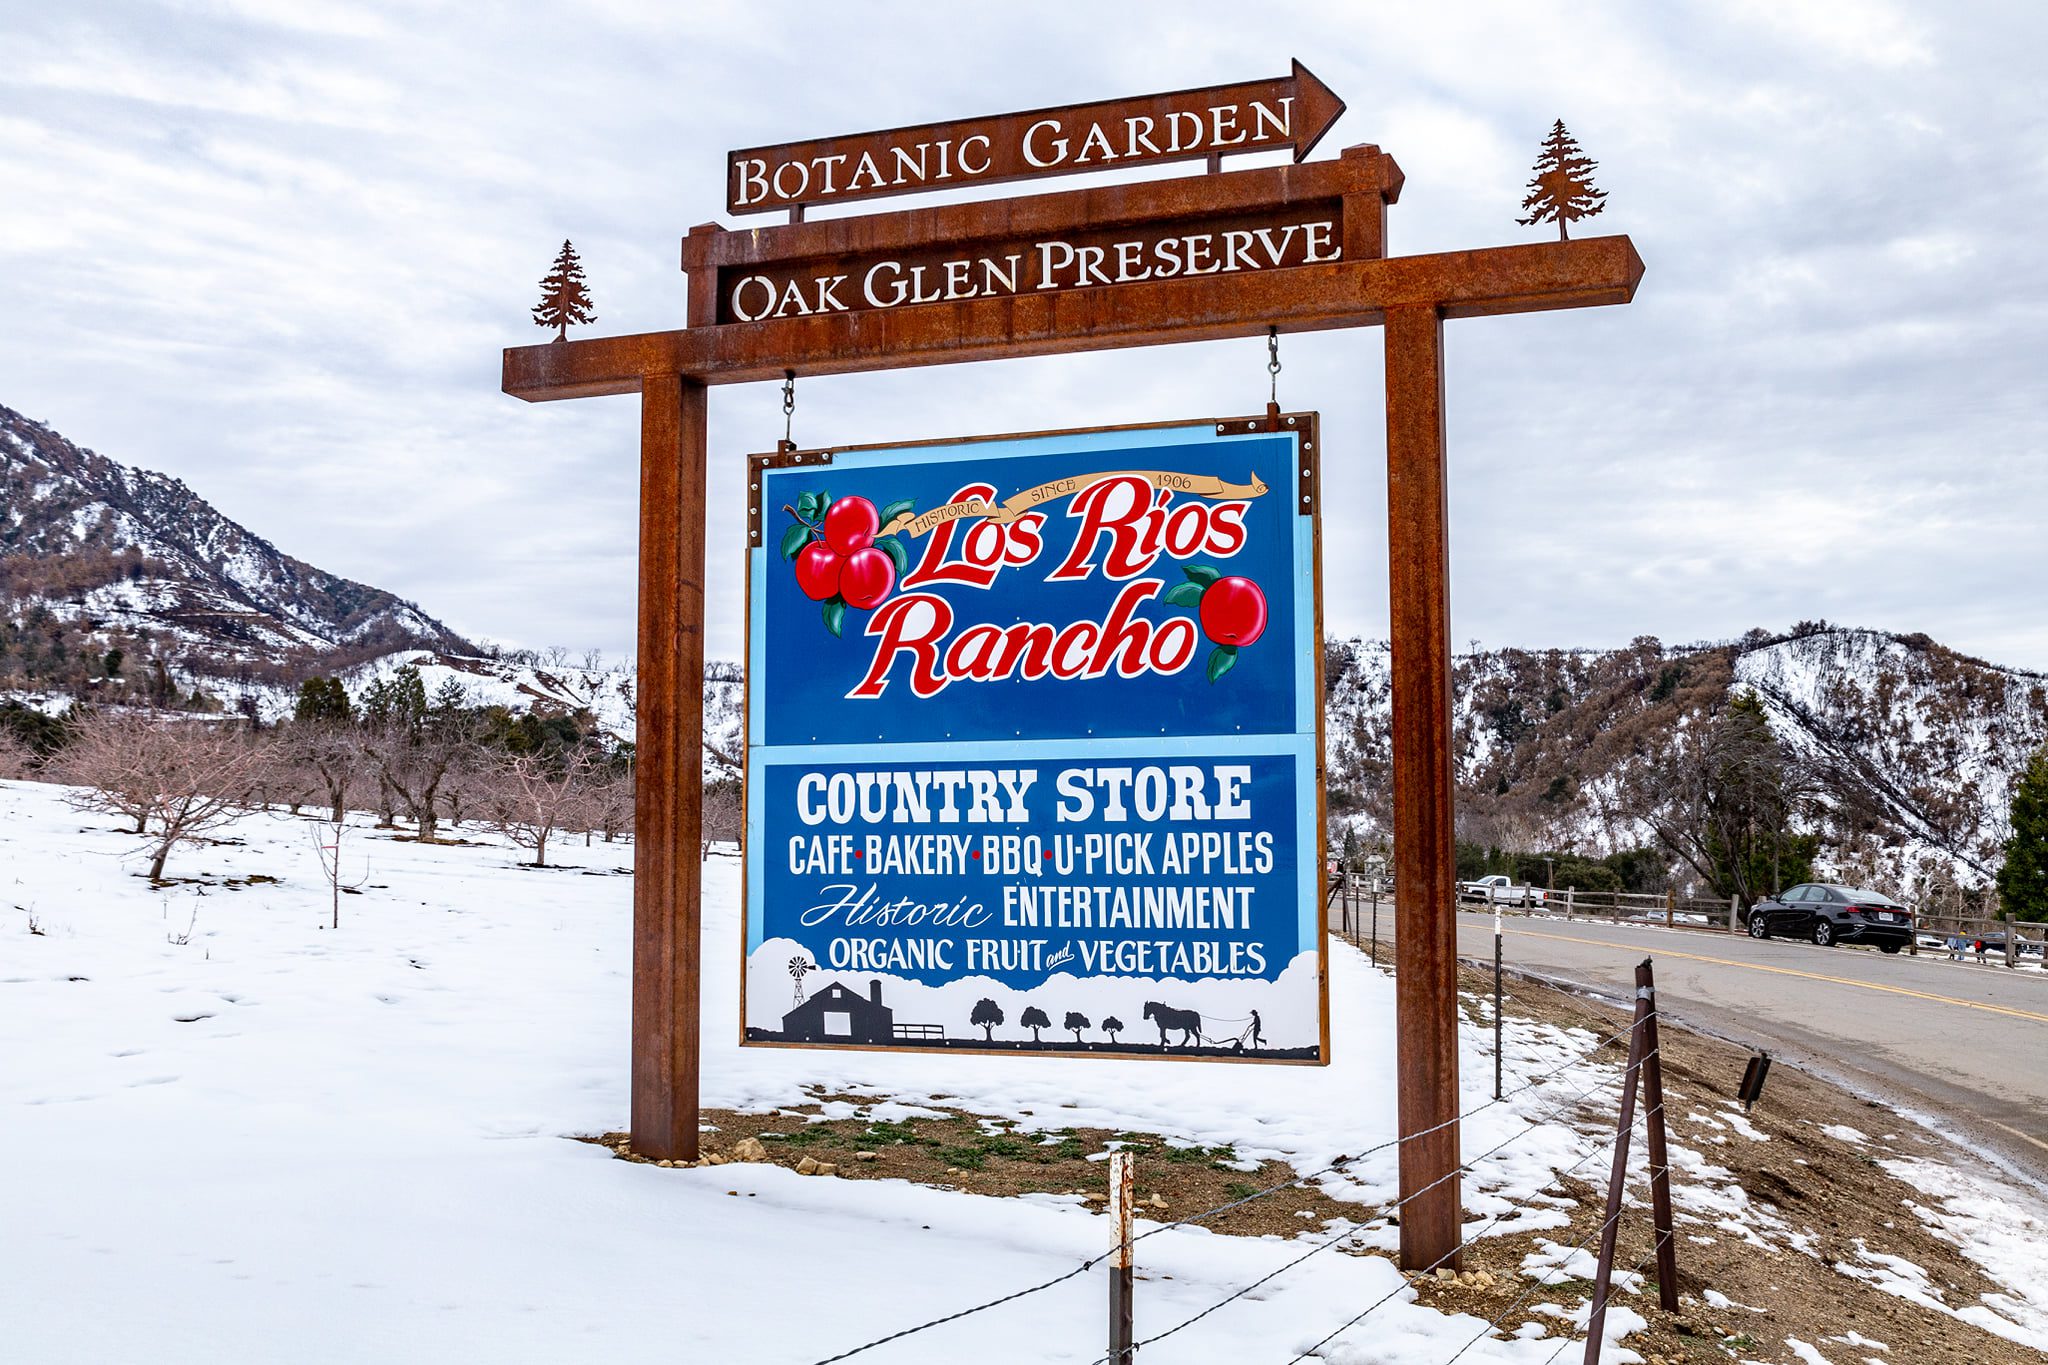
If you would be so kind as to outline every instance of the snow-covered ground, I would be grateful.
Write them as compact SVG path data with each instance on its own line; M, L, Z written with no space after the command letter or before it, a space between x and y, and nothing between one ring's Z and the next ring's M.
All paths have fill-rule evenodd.
M345 875L369 875L332 930L310 822L252 814L227 846L176 852L169 872L211 881L156 890L136 876L135 839L67 808L53 786L0 784L0 1360L115 1362L562 1361L628 1352L684 1362L806 1362L1057 1275L1103 1250L1107 1224L1071 1195L1002 1200L890 1181L811 1179L772 1165L662 1170L569 1138L625 1126L630 955L629 848L565 843L562 869L527 870L505 846L421 847L356 830L345 842ZM1094 1059L855 1055L736 1047L739 944L737 863L714 857L706 872L705 1103L754 1109L806 1100L807 1086L875 1096L879 1118L925 1103L1016 1117L1026 1126L1145 1129L1314 1169L1389 1140L1393 1121L1392 983L1344 945L1333 945L1331 1067L1227 1066ZM1328 1361L1445 1361L1486 1324L1418 1306L1387 1259L1318 1255L1145 1353L1148 1362L1285 1361L1383 1295L1387 1306L1322 1350ZM1490 1108L1490 1028L1467 1037L1465 1152L1478 1155L1464 1198L1503 1232L1563 1225L1545 1187L1560 1169L1605 1169L1597 1143L1563 1121L1578 1093L1611 1108L1612 1066L1588 1062ZM1096 1272L862 1356L878 1362L1093 1361L1101 1352L1104 1288ZM1140 1334L1175 1323L1298 1257L1310 1242L1220 1236L1188 1227L1149 1238L1141 1247ZM1680 1203L1703 1226L1755 1226L1742 1192L1674 1132ZM1592 1035L1509 1022L1509 1086L1556 1071L1592 1045ZM1323 1185L1366 1206L1394 1195L1394 1153L1380 1150ZM1544 1365L1560 1340L1480 1340L1462 1359ZM1927 1213L1965 1244L1988 1226L1958 1187ZM1565 1327L1576 1299L1508 1319ZM2009 1220L1992 1231L2005 1249L2025 1228ZM1386 1246L1397 1233L1375 1225L1362 1243ZM1609 1332L1639 1321L1622 1301ZM1552 1267L1582 1272L1563 1246Z

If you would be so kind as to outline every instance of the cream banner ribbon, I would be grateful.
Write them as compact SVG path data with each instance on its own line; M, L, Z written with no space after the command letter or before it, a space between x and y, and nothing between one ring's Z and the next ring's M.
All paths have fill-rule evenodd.
M1244 500L1254 499L1268 492L1268 486L1254 474L1248 484L1231 484L1216 476L1172 472L1124 470L1074 476L1047 482L1019 492L998 504L974 497L918 513L901 513L878 531L878 536L905 534L917 538L952 520L976 516L1004 526L1051 501L1074 495L1096 484L1112 479L1133 478L1145 480L1151 487L1204 498Z

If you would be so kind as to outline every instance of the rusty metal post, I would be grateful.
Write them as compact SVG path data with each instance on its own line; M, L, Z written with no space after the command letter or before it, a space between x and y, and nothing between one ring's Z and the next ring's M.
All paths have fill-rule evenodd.
M649 1158L693 1160L698 1156L703 642L707 420L706 386L671 374L647 377L642 386L642 421L634 906L630 1129L634 1150Z
M1408 1270L1459 1264L1461 1192L1458 1102L1451 672L1441 311L1435 305L1387 308L1384 319L1389 501L1396 915L1395 924L1400 1195L1405 1202L1400 1231L1400 1264Z
M1127 1151L1116 1151L1109 1158L1109 1214L1114 1243L1110 1257L1108 1355L1109 1365L1126 1365L1134 1358L1133 1259L1131 1245L1134 1193L1133 1156Z
M1493 999L1494 1053L1494 1098L1497 1102L1503 1098L1503 1028L1502 1005L1503 943L1500 905L1495 904L1493 920Z
M1599 1365L1602 1332L1609 1297L1637 1095L1641 1080L1647 1033L1646 1023L1651 1001L1642 985L1640 968L1628 1059L1625 1068L1617 1125L1617 1133L1602 1224L1599 1254L1588 1329L1585 1365Z
M1642 1027L1645 1032L1642 1081L1645 1109L1646 1143L1652 1199L1660 1305L1666 1312L1678 1312L1676 1243L1666 1139L1666 1118L1661 1072L1659 1013L1655 993L1653 961L1647 958L1637 967L1636 978L1639 1001L1648 1001Z

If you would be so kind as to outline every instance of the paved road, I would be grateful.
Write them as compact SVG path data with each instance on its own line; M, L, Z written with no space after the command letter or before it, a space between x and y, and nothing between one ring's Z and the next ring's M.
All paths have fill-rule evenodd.
M1509 965L1578 984L1615 999L1631 997L1632 965L1646 955L1655 958L1660 1001L1667 1015L1753 1046L1769 1047L1774 1055L1931 1116L1951 1131L1994 1148L2010 1162L2048 1179L2048 974L1849 947L1822 948L1778 940L1758 942L1742 936L1509 915L1504 918L1504 958ZM1460 914L1460 954L1492 961L1491 915Z

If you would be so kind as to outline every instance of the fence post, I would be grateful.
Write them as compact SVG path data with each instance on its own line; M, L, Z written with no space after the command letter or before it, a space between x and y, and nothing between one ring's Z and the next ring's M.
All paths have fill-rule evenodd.
M1568 885L1566 900L1566 919L1574 918L1575 886Z
M1500 907L1496 904L1494 908L1494 974L1493 991L1495 1084L1494 1089L1494 1100L1502 1099L1503 1077L1502 1042L1503 1033L1502 1018L1502 936Z
M1643 1024L1645 1035L1643 1078L1647 1151L1652 1199L1660 1305L1666 1312L1678 1312L1678 1304L1675 1228L1670 1189L1663 1088L1661 1076L1659 1013L1655 995L1653 960L1647 959L1637 967L1636 979L1639 993L1648 991L1648 1008Z
M1108 1354L1109 1365L1128 1365L1134 1354L1133 1306L1132 1301L1133 1276L1131 1240L1134 1179L1132 1154L1122 1150L1111 1153L1109 1160L1109 1214L1114 1246L1110 1256Z
M1731 895L1729 903L1728 920L1728 929L1731 933L1739 931L1739 895Z
M1665 927L1673 927L1675 904L1675 890L1667 888L1665 899Z
M1617 1131L1604 1212L1593 1300L1589 1321L1585 1365L1599 1365L1601 1338L1611 1282L1620 1214L1627 1171L1627 1161L1645 1044L1645 1021L1651 1000L1639 984L1621 1095Z
M2017 948L2016 918L2010 909L2001 911L2001 917L2004 923L2004 964L2009 970L2016 966Z

